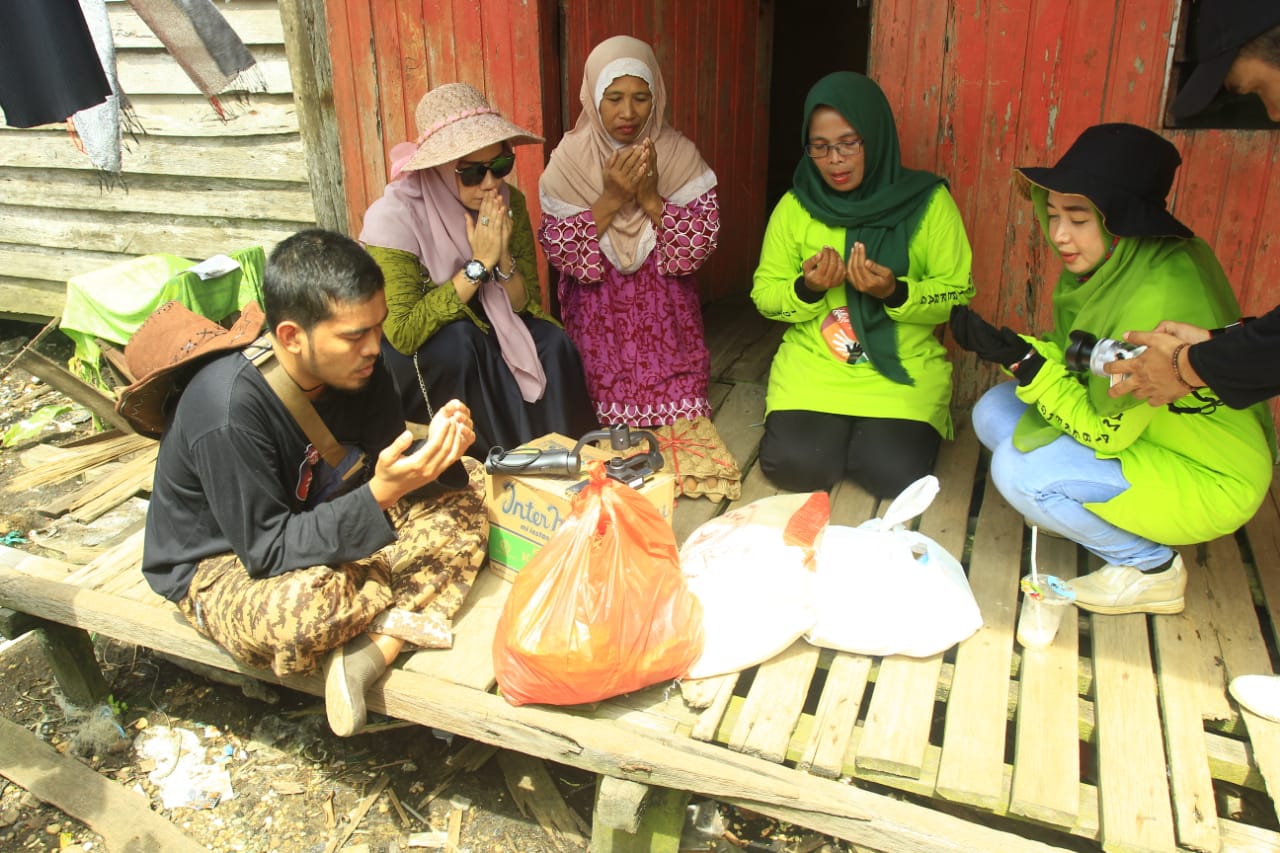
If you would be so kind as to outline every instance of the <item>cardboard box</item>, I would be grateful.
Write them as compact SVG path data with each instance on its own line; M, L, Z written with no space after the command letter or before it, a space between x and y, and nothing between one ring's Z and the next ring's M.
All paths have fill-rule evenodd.
M488 477L489 556L492 570L511 581L568 518L574 494L571 490L586 480L585 462L595 459L606 461L615 453L589 446L581 452L584 474L576 478L523 475L495 474ZM639 490L670 525L675 499L674 477L664 471L653 476ZM549 450L572 450L578 441L559 434L549 434L521 446ZM644 444L624 454L628 456L646 449Z

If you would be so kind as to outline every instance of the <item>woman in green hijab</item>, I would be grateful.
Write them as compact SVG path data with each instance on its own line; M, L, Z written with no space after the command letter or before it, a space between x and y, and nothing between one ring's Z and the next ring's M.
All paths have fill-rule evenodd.
M1185 399L1166 408L1154 408L1131 396L1109 397L1109 377L1082 364L1108 345L1073 346L1073 334L1082 331L1098 339L1119 339L1127 329L1150 328L1165 318L1214 329L1239 319L1238 303L1211 248L1166 210L1165 201L1181 158L1173 145L1154 132L1128 123L1088 127L1053 168L1021 168L1042 231L1065 266L1053 292L1054 330L1038 339L994 327L966 307L954 310L950 325L957 344L1009 369L1017 381L999 384L980 399L972 414L976 434L992 452L991 479L1007 501L1032 523L1077 541L1107 565L1070 583L1080 607L1096 613L1177 613L1183 609L1186 578L1181 557L1172 546L1202 542L1233 532L1254 514L1271 482L1275 440L1269 412L1260 405L1235 411L1188 387Z
M801 135L803 154L794 173L793 186L771 213L751 296L763 316L790 324L771 366L764 437L759 448L762 470L777 487L795 491L825 490L847 476L877 496L890 497L932 469L941 438L951 438L951 366L933 331L955 305L966 304L972 296L971 251L958 210L941 176L902 167L896 126L887 100L875 81L854 72L836 72L816 82L806 98Z

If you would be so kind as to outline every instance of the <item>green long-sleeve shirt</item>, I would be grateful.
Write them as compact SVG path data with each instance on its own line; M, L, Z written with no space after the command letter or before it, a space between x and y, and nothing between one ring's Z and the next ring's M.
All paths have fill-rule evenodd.
M382 269L386 283L385 295L389 313L383 327L384 335L396 350L406 355L412 354L446 324L466 317L486 332L490 329L457 294L448 278L442 283L434 283L416 255L409 251L369 245L365 248ZM525 199L522 193L511 187L509 204L514 218L509 251L523 277L528 301L522 312L544 319L552 320L542 309L533 233Z
M796 284L802 262L827 246L844 247L844 228L826 225L809 215L792 192L782 198L770 218L751 295L762 316L790 323L771 368L767 398L767 410L802 410L868 417L908 419L930 423L943 437L951 438L953 429L949 410L952 367L933 329L947 320L952 306L967 303L973 294L970 246L955 202L944 187L937 188L908 247L909 269L900 279L906 284L906 299L895 306L886 302L886 314L895 322L899 359L914 384L899 384L884 376L866 359L847 364L845 353L850 334L845 287L834 288L812 302L800 295Z

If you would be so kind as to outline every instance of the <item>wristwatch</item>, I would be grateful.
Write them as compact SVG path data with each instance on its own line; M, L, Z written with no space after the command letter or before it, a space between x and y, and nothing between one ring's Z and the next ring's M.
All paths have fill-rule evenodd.
M467 280L474 284L480 284L490 280L490 271L482 262L477 259L470 259L464 266L462 271Z

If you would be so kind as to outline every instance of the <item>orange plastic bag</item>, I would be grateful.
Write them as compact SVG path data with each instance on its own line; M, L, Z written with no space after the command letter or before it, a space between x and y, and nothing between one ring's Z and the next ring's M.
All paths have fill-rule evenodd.
M657 510L635 490L607 478L599 461L589 465L589 482L575 499L566 522L520 572L514 583L497 626L494 644L495 673L503 694L512 705L535 703L567 705L598 701L682 676L701 653L703 642L701 603L689 591L681 572L674 534Z

